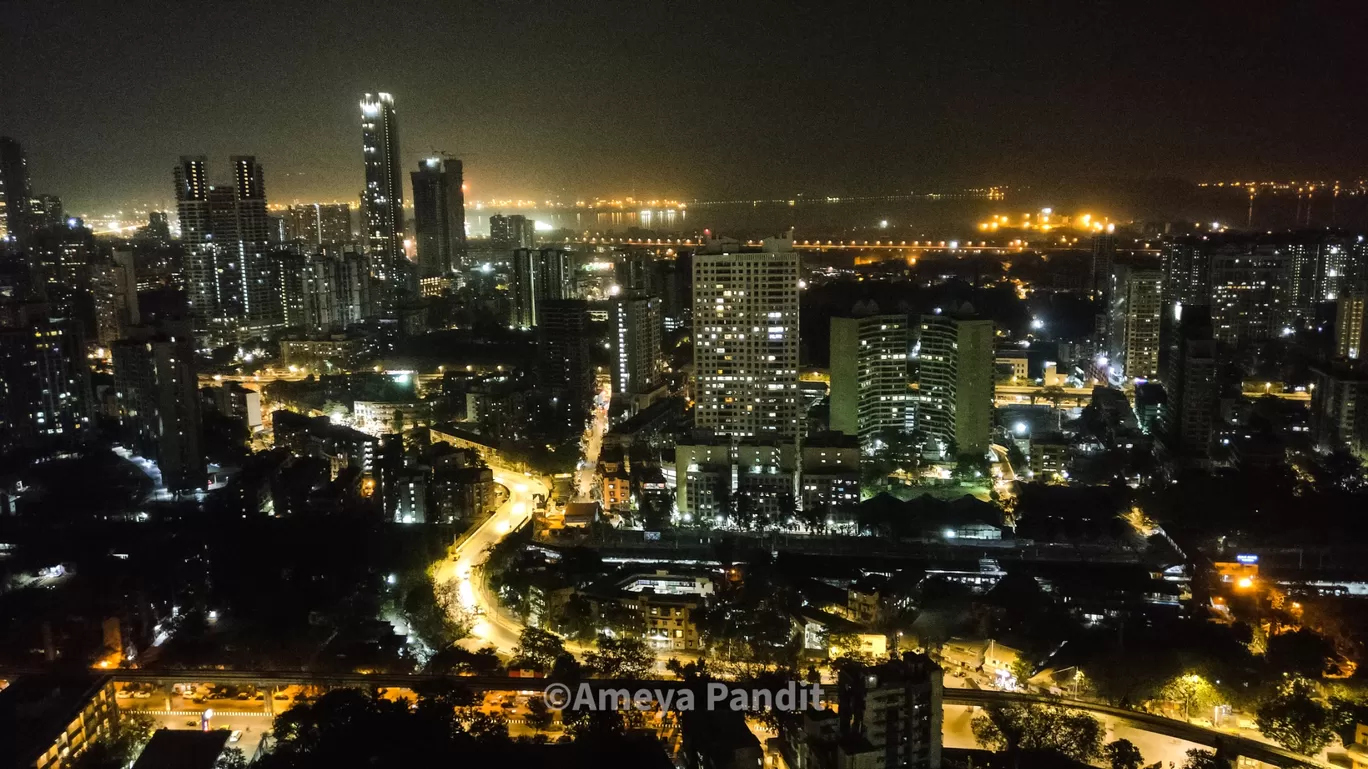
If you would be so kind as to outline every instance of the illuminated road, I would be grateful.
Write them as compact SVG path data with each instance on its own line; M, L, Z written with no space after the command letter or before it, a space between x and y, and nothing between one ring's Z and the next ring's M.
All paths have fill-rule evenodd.
M594 498L593 490L598 460L602 445L602 439L607 430L608 404L611 398L611 386L605 383L596 397L591 424L587 430L583 442L583 457L576 475L576 491L578 500L586 501Z
M443 561L433 577L439 585L454 579L458 581L459 599L463 609L477 615L471 637L463 641L462 646L474 650L491 644L500 654L511 655L523 626L514 618L505 615L497 601L485 588L482 570L489 548L530 521L535 505L534 495L548 495L547 487L542 481L491 463L495 481L508 489L510 498L493 514L468 534L457 546L453 557Z

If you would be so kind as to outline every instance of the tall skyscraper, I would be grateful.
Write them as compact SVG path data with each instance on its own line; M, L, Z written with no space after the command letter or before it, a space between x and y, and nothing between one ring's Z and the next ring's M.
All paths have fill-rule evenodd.
M632 411L649 404L641 402L651 393L659 388L663 361L661 351L662 322L660 298L635 293L615 298L612 303L610 317L610 343L612 350L612 368L611 375L614 398Z
M1172 342L1166 356L1163 384L1165 388L1166 400L1160 414L1160 428L1163 445L1171 456L1201 462L1208 459L1218 391L1216 379L1216 351L1210 307L1205 305L1183 305L1174 329Z
M1342 358L1357 360L1368 356L1368 325L1364 322L1368 314L1368 284L1360 283L1339 296L1337 303L1335 335L1335 356Z
M565 415L567 434L573 434L576 430L575 425L582 425L593 396L594 372L590 359L588 304L582 300L566 299L548 299L540 305L540 322L537 327L538 337L538 386L546 389L559 401L558 413Z
M365 185L361 198L364 238L368 244L379 295L385 311L392 311L396 300L410 293L408 283L410 273L404 253L403 182L400 161L398 129L393 97L385 92L373 96L367 93L361 102L363 150Z
M911 332L907 314L881 314L873 303L859 306L851 316L831 318L830 347L830 426L832 430L860 438L862 445L869 446L880 431L887 430L907 431L913 427L914 407L909 387L908 360Z
M522 328L534 328L540 325L540 307L545 300L572 299L573 289L571 283L573 275L569 252L563 248L547 247L537 250L522 248L516 249L512 256L511 325Z
M270 257L270 222L267 209L262 168L253 156L233 156L230 160L232 179L229 184L209 185L207 159L202 156L184 156L175 170L175 188L183 241L187 250L187 274L191 304L195 317L196 331L215 343L254 334L282 323L280 299Z
M0 136L0 226L4 231L0 233L0 241L18 242L27 238L29 230L28 213L30 202L30 180L25 152L19 142L12 138Z
M1117 265L1112 269L1109 310L1108 353L1112 370L1125 379L1152 379L1158 375L1160 342L1160 329L1163 309L1162 300L1163 275L1161 271L1140 269L1126 265Z
M490 217L490 245L497 250L522 249L529 249L533 247L534 239L534 223L521 215L505 216L501 214L496 214Z
M142 456L155 460L161 473L163 486L170 492L177 493L203 488L205 484L205 460L201 443L201 422L197 379L194 364L194 348L190 324L183 321L164 321L157 324L131 327L126 338L113 344L113 366L120 425L125 442Z
M985 454L989 447L994 387L993 321L956 317L949 313L921 315L918 359L919 405L917 424L933 440L938 442L944 451L952 451L956 454Z
M1109 225L1107 231L1096 233L1092 239L1092 254L1090 289L1096 297L1106 297L1111 287L1111 274L1116 254L1116 238L1112 225Z
M753 438L793 442L799 435L798 359L800 259L789 238L767 238L761 252L743 251L736 241L712 241L693 259L694 354L696 385L695 426L714 431L717 436L734 440Z
M1289 294L1290 278L1290 258L1267 248L1261 248L1246 254L1217 254L1212 261L1212 292L1211 307L1214 338L1220 343L1234 347L1266 341L1280 335L1293 321Z
M111 255L92 262L86 269L88 283L93 300L95 315L97 340L101 346L107 347L123 336L126 329L139 323L140 318L133 252L126 250L114 250Z
M53 314L49 306L39 303L22 305L0 330L0 454L15 451L37 451L75 446L84 440L91 430L92 400L82 327L74 319Z
M419 170L412 173L415 232L419 273L424 278L449 276L466 252L466 241L462 162L456 159L428 158L420 163Z

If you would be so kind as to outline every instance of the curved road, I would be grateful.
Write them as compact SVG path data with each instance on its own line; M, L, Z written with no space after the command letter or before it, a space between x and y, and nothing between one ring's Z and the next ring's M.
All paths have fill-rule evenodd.
M434 581L440 584L452 580L458 580L461 608L478 616L470 638L461 643L472 650L491 644L500 654L510 655L517 645L522 624L504 615L497 601L487 591L480 571L487 557L487 550L510 533L529 523L535 507L534 495L547 496L549 492L544 482L537 478L491 463L496 482L508 489L510 497L492 515L465 535L457 545L453 556L443 561L434 573Z

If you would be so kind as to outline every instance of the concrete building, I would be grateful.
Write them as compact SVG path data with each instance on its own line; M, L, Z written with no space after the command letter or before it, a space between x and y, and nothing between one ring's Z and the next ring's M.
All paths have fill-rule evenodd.
M864 445L870 446L882 430L906 431L913 428L914 404L908 384L908 352L911 345L910 323L907 314L880 314L875 307L865 307L872 313L851 317L832 317L831 322L830 345L830 429L846 434L858 436Z
M462 162L456 159L435 157L420 161L419 170L412 172L415 237L420 278L447 277L466 255L466 241Z
M1209 457L1217 395L1216 369L1217 363L1210 308L1202 305L1182 306L1168 354L1163 378L1166 400L1160 414L1161 443L1170 455L1203 462Z
M205 459L202 445L200 405L194 359L194 347L190 323L186 321L166 321L130 328L125 338L115 343L112 348L115 388L121 433L125 444L137 453L156 462L165 488L172 493L193 491L205 487Z
M946 452L981 454L988 452L994 391L993 362L993 323L989 320L980 320L943 313L921 316L917 359L920 402L918 413L918 426Z
M1357 360L1368 356L1368 327L1365 323L1365 317L1368 313L1368 284L1360 283L1337 298L1335 334L1334 340L1336 357L1352 360Z
M539 387L547 388L555 397L566 401L571 420L585 418L593 397L595 371L590 359L588 304L582 300L566 299L548 300L541 304L541 315L538 327Z
M611 379L614 399L625 413L632 414L650 405L653 400L663 394L662 375L664 364L661 348L662 331L661 300L655 297L639 294L613 299L609 320L612 361Z
M747 513L777 518L788 501L797 501L796 487L798 464L797 448L793 443L741 442L698 442L682 440L676 445L675 453L678 478L677 510L686 522L707 517L723 524L741 509Z
M743 251L736 241L711 241L693 260L694 365L696 382L695 426L714 431L720 438L796 441L799 431L798 375L799 319L799 257L790 238L766 238L762 252Z
M1113 270L1110 289L1108 350L1110 368L1126 380L1149 379L1157 377L1159 369L1160 333L1162 310L1162 272L1155 270L1145 270L1118 264Z
M291 205L285 210L284 217L287 241L314 247L334 246L350 242L354 239L351 220L351 205L343 203L326 204L322 203Z
M94 742L109 737L117 727L119 715L112 678L105 676L43 674L20 677L0 692L0 767L20 769L60 769L69 765Z
M48 304L21 304L14 314L0 323L0 454L16 451L45 451L71 448L83 442L90 433L93 408L89 369L85 359L85 339L80 324L75 319L53 315Z
M845 520L846 512L860 502L860 445L856 437L834 432L808 436L801 447L800 508L805 511L819 510L825 513L829 522L833 524Z
M513 251L512 257L511 312L510 325L521 328L534 328L540 325L542 305L548 301L573 299L574 295L572 284L573 270L570 261L570 252L561 248L548 247L540 249L520 248Z
M26 241L30 231L28 216L31 195L29 174L25 152L17 140L7 137L0 137L0 243L18 244L22 241Z
M1213 335L1217 342L1234 348L1267 341L1281 335L1284 328L1290 328L1294 319L1288 294L1291 283L1291 257L1274 252L1271 248L1261 248L1250 254L1218 254L1211 260L1212 308Z
M1333 451L1345 447L1363 459L1368 458L1368 372L1362 365L1343 361L1336 361L1312 368L1313 384L1310 412L1310 428L1314 447L1322 451Z
M233 156L230 160L232 179L228 184L210 185L207 157L183 155L174 170L175 191L181 227L181 240L186 249L186 277L196 333L214 345L261 333L284 323L277 277L273 279L269 254L271 238L262 166L251 156Z
M509 215L495 214L489 218L490 236L490 245L496 250L505 251L519 249L533 249L534 239L535 223L521 215Z
M411 276L403 250L404 230L403 189L397 121L394 99L389 93L368 94L360 102L365 184L361 194L362 237L366 243L377 283L378 302L386 312L392 311L398 300L411 293L409 283Z

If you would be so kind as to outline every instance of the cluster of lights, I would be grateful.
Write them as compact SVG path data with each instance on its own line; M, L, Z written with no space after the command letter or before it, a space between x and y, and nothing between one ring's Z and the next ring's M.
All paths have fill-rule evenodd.
M1001 229L1016 229L1046 232L1059 228L1071 228L1088 232L1114 232L1115 225L1107 221L1105 217L1094 217L1090 212L1073 217L1055 214L1052 208L1047 207L1040 210L1037 214L1025 213L1017 221L1008 215L994 215L987 221L978 223L979 231L995 232Z

